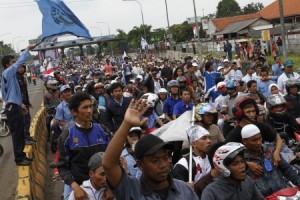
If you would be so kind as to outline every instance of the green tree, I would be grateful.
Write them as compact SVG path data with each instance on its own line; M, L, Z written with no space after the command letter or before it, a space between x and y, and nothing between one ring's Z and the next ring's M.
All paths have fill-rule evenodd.
M261 3L255 3L251 2L253 3L247 4L247 5L243 7L242 12L244 14L248 14L255 13L259 11L264 8L264 5Z
M170 33L172 34L173 40L175 40L177 42L181 42L185 41L190 40L194 37L193 32L193 26L192 24L188 24L187 21L186 21L181 24L175 24L170 27Z
M220 1L217 7L216 18L228 17L233 16L240 15L242 13L239 4L234 0L224 0Z
M12 47L11 44L4 44L4 42L2 41L0 41L0 58L2 61L2 57L5 55L12 54L16 53L15 52Z
M148 41L148 36L150 36L150 31L152 27L153 26L147 25L141 25L140 27L135 26L133 29L128 32L128 36L127 39L129 46L138 48L139 46L140 48L141 37L144 37L144 27L145 29L146 34L146 38Z

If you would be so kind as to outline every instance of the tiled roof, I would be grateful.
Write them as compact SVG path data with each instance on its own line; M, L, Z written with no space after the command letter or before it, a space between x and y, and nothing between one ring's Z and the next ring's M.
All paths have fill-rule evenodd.
M231 23L236 22L247 20L249 19L260 18L260 15L257 13L253 13L255 14L242 15L230 17L220 18L212 19L212 21L214 24L217 30L218 31L222 31L227 25Z
M258 12L253 14L241 15L237 16L220 18L212 19L212 21L218 31L222 31L228 24L235 22L243 21L245 20L257 18L263 18L268 20L275 19L280 17L279 7L279 3L278 0L277 0L267 6L263 9ZM300 0L283 0L284 14L284 16L289 16L300 15Z
M259 12L260 16L266 19L273 19L280 18L279 5L279 1L277 0L270 4L260 11ZM283 0L284 14L284 16L290 16L299 15L300 13L300 0Z

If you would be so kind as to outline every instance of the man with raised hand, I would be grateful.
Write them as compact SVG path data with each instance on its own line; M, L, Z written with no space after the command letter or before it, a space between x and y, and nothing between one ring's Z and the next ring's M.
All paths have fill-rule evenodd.
M135 147L135 153L137 161L137 165L142 172L142 175L140 179L128 176L120 165L120 156L128 133L130 128L143 125L147 119L142 119L140 118L148 108L145 101L140 100L136 101L132 100L125 114L124 120L108 146L103 159L103 167L110 187L116 199L128 200L133 199L141 200L162 199L174 200L175 199L189 199L194 200L198 199L197 195L194 192L186 183L172 178L170 174L170 166L171 162L170 153L172 146L159 138L151 134L143 136L137 143Z

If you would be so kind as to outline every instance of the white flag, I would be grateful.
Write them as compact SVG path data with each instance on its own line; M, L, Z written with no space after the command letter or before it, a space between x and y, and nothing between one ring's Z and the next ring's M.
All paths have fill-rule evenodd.
M128 57L125 51L124 52L122 58L125 59L123 58Z
M186 134L186 129L191 126L192 112L193 111L185 111L180 117L175 120L171 121L158 129L152 132L151 134L158 136L158 137L167 142L172 141L188 141L187 132Z
M147 50L148 48L148 44L146 40L142 37L141 38L141 44L142 50Z

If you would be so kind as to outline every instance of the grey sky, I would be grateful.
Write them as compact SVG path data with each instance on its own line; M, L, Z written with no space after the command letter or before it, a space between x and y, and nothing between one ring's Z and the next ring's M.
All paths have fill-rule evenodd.
M127 32L135 26L142 24L141 12L138 3L132 1L112 0L66 0L65 2L69 7L82 22L89 29L92 36L100 35L100 28L103 35L108 34L107 26L104 24L97 24L96 22L104 21L108 23L112 34L116 34L116 29L121 29ZM36 3L32 0L0 0L0 17L1 21L0 40L4 40L5 43L12 43L17 50L27 45L27 40L35 38L41 34L42 26L42 16ZM165 5L165 0L140 0L143 10L145 24L150 25L154 28L167 27L167 23ZM170 26L173 24L181 23L189 17L194 17L193 0L167 0L168 6ZM204 15L216 12L216 8L220 0L195 0L196 2L197 15L202 16L204 10ZM262 2L266 6L274 0L237 0L240 6L242 7L251 2ZM9 32L11 34L2 35Z

